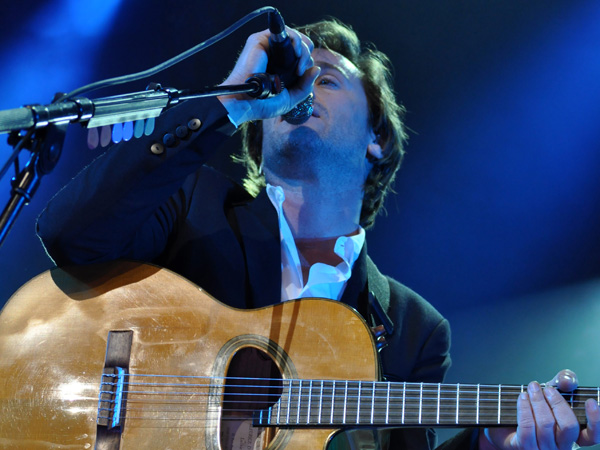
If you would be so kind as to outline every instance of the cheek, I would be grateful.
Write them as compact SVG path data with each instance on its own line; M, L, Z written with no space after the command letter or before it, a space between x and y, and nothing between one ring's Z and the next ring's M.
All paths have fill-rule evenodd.
M361 95L353 97L348 101L341 104L338 110L338 124L345 124L345 129L352 129L354 136L359 135L361 136L369 134L371 129L369 122L368 104L366 98Z
M264 152L265 147L270 147L270 143L271 143L273 139L274 133L273 134L274 119L269 119L267 120L263 120L262 125L262 147Z
M275 119L264 119L266 120L262 120L262 124L263 136L266 135L272 134L273 127Z

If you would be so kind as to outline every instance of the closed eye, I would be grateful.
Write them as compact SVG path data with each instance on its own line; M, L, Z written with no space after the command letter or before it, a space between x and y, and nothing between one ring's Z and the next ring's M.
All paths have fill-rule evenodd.
M330 86L334 87L338 87L339 85L337 81L331 77L323 77L317 80L317 82L318 85Z

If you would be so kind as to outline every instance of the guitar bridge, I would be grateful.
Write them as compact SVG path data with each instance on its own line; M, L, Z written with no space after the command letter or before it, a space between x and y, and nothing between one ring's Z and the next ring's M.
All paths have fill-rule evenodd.
M127 396L128 373L131 351L133 331L109 331L105 361L99 393L97 423L96 450L118 450L120 446L120 437L124 427Z

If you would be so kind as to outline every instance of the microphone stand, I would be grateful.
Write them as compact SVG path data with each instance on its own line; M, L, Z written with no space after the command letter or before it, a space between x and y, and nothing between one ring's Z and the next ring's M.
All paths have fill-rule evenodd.
M151 83L145 91L131 93L101 98L93 100L81 97L59 101L63 95L59 93L55 97L54 102L48 105L30 105L25 107L0 111L0 133L9 133L8 143L15 149L0 171L0 180L4 175L12 163L15 167L15 176L11 181L11 196L0 217L0 248L23 207L30 202L40 184L41 177L51 172L57 164L61 154L68 124L77 122L88 128L158 117L165 110L183 101L205 97L245 93L256 98L264 98L281 91L281 82L277 76L264 73L252 75L244 84L237 85L209 87L199 90L164 88L159 84ZM19 171L18 156L23 149L31 150L31 157L23 169Z

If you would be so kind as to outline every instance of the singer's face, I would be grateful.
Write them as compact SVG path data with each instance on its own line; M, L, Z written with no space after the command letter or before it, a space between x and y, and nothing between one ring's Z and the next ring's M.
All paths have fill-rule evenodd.
M312 54L315 64L321 68L321 72L314 85L314 114L303 125L292 125L278 118L263 121L263 168L268 182L273 174L280 177L301 181L332 179L339 183L359 183L361 187L371 167L366 157L375 136L369 123L368 103L361 79L361 73L357 67L344 57L337 53L322 49L315 49Z

